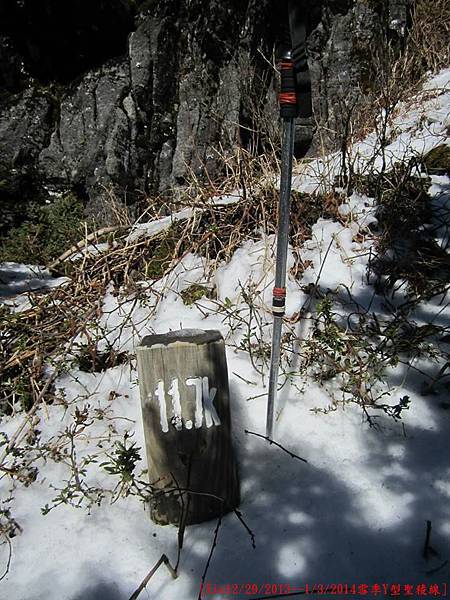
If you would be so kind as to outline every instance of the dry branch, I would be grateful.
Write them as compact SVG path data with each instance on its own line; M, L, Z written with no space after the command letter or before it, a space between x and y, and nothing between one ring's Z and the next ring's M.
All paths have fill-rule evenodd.
M54 270L57 265L66 260L78 251L82 250L84 248L91 242L95 240L100 236L120 230L129 229L125 226L111 226L109 227L104 227L88 235L82 240L73 245L72 247L67 250L56 259L50 263L47 267L50 271Z
M168 558L164 553L159 560L155 565L149 572L139 586L131 596L129 600L136 600L142 591L146 586L152 577L162 564L165 564L171 575L174 580L178 577L177 573L173 567L172 567Z
M244 430L246 434L254 435L255 436L261 438L265 440L270 444L268 445L274 445L278 447L286 453L291 457L299 460L305 463L309 462L305 459L295 454L288 450L284 447L270 438L261 434L260 434L246 430Z

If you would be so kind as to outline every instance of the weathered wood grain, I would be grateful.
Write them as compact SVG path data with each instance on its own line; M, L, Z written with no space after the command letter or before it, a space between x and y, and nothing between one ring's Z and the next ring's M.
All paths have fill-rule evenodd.
M227 364L223 339L219 331L182 330L165 334L145 337L136 349L144 429L150 482L158 491L151 502L151 519L160 524L190 524L212 519L233 509L239 504L239 487L237 467L232 448Z

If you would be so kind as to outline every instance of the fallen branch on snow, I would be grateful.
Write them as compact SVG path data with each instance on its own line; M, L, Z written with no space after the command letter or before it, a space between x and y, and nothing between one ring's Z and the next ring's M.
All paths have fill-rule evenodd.
M244 430L246 434L248 434L256 436L265 440L271 445L273 444L281 449L293 458L297 459L305 463L309 462L305 459L291 452L285 448L281 445L270 438L261 434L260 434L246 430Z
M171 575L173 579L177 579L178 575L174 568L172 567L168 558L164 553L159 560L155 565L149 572L142 582L132 595L129 600L136 600L151 578L159 568L161 564L165 564Z

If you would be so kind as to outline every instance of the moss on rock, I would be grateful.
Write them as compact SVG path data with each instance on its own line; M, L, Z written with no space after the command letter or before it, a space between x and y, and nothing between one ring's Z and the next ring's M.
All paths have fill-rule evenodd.
M441 145L436 147L427 153L422 160L422 164L428 173L432 175L446 175L450 176L450 146L446 145Z

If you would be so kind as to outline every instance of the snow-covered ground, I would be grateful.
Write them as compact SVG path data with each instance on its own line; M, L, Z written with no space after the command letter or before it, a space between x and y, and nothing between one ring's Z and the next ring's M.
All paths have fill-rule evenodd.
M406 161L414 157L419 158L435 147L441 144L448 144L448 132L450 125L450 69L445 69L435 76L428 79L419 94L407 103L401 103L392 109L389 115L381 114L379 119L378 130L372 133L359 143L353 144L346 159L356 173L367 173L374 169L380 169L384 163L387 169L399 161ZM328 189L332 186L341 166L341 153L335 153L299 165L293 180L293 189L304 192L312 193L320 189ZM385 145L380 145L380 132L384 130Z
M421 395L426 375L437 375L440 366L427 360L414 364L421 372L400 363L386 371L385 389L390 391L389 403L395 404L406 394L412 402L399 423L381 413L377 429L368 427L360 407L353 403L332 407L330 395L317 382L300 378L283 386L278 398L274 440L309 462L304 463L243 430L264 433L268 373L262 378L252 367L248 353L238 349L245 331L230 331L228 312L216 310L219 304L248 315L242 288L253 290L261 320L263 341L270 342L275 239L271 236L242 244L228 264L222 264L209 280L206 259L190 254L151 290L147 303L121 303L111 290L104 299L101 325L114 350L131 352L142 335L186 328L220 330L226 338L234 444L239 462L242 516L256 537L253 549L249 535L233 513L224 517L205 582L216 584L250 584L214 594L205 589L201 598L259 598L308 586L318 592L339 592L332 584L348 585L337 598L373 597L376 583L381 586L381 596L389 595L391 585L402 584L401 596L410 591L444 592L444 584L450 580L450 411L442 409L443 395ZM153 525L141 502L132 496L86 510L61 504L43 516L41 509L56 497L71 473L65 462L37 458L38 476L29 486L17 485L8 504L11 483L5 475L0 481L3 502L23 529L13 540L10 570L0 584L0 598L15 600L127 600L164 552L174 564L177 553L177 527ZM64 432L75 425L75 407L100 415L77 440L77 460L96 454L104 461L101 451L130 432L141 451L138 473L146 467L135 360L95 374L73 368L56 379L56 388L64 392L65 402L42 407L35 416L41 444L64 444ZM376 309L372 286L367 284L366 273L371 242L367 227L375 219L373 199L354 194L339 209L347 225L320 218L300 254L308 266L300 281L290 277L287 286L287 318L291 317L309 302L303 285L319 281L322 289L339 290L344 284L361 304ZM441 144L448 127L450 70L427 83L428 98L397 117L393 126L390 161L401 148L405 156ZM178 578L173 580L163 565L138 597L166 600L198 599L201 579L211 549L216 522L212 521L186 529ZM30 279L30 286L49 285L48 274L9 264L0 268L1 273L10 273L1 294L18 293L11 272ZM450 310L433 300L417 316L417 323L449 324ZM194 283L204 283L217 289L217 299L204 298L187 307L179 293ZM97 462L86 465L86 481L99 488L112 489L116 482ZM430 192L441 205L449 202L449 178L433 177ZM10 438L23 421L23 414L3 418L0 429ZM130 237L148 234L168 226L168 217L157 223L140 225ZM427 520L432 523L430 544L437 554L422 557ZM314 183L312 173L301 175L298 187L309 192ZM8 560L9 545L0 546L0 569ZM306 338L305 323L295 324L299 338ZM359 148L362 157L373 140L369 137ZM285 584L283 589L269 588L267 584ZM291 252L287 261L292 267L295 258ZM180 220L188 217L187 211L177 214Z

